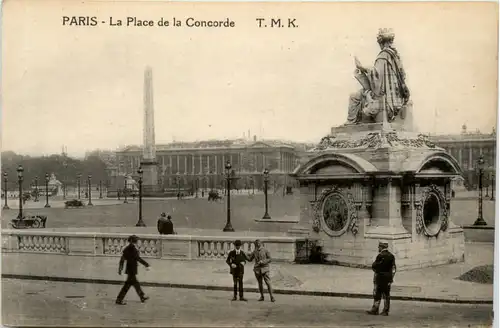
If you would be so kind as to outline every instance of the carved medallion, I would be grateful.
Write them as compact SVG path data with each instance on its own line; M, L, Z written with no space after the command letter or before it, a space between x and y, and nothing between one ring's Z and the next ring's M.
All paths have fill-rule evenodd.
M423 188L420 198L415 204L416 216L416 232L419 234L423 234L430 237L438 235L440 231L445 231L448 226L448 213L444 193L435 185L430 185L430 186Z
M323 207L322 211L323 219L327 227L331 230L337 232L342 230L346 226L348 219L348 210L347 203L344 197L337 193L332 193L327 196L323 203Z
M357 213L353 195L337 187L334 187L329 189L325 189L318 198L314 206L314 215L313 228L317 233L321 229L331 236L339 236L343 234L349 229L355 236L358 232Z

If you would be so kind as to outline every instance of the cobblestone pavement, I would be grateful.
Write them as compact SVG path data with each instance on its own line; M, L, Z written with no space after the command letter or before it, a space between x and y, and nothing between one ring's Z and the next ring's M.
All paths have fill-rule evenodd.
M283 295L277 295L277 303L257 302L257 293L247 293L248 302L230 302L231 294L226 292L188 290L164 288L145 288L145 292L152 298L146 303L140 303L135 293L132 289L127 296L128 305L118 306L114 304L115 297L119 290L120 286L73 283L48 282L5 279L2 283L2 325L38 325L53 326L57 325L112 326L296 326L321 326L338 327L342 326L385 327L472 327L491 325L492 307L487 305L454 305L434 303L402 302L392 301L391 315L387 317L366 315L364 311L370 308L371 300Z

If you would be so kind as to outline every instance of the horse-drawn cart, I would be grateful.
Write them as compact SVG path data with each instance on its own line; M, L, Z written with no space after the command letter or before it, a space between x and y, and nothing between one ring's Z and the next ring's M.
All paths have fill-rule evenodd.
M215 202L223 199L222 195L217 191L213 190L210 190L208 194L208 201L212 201Z
M33 215L31 216L24 216L22 219L18 218L12 220L10 224L14 229L18 229L39 228L45 228L46 224L47 216L43 215Z
M70 200L65 202L65 208L81 208L85 206L81 200L75 199L74 200Z

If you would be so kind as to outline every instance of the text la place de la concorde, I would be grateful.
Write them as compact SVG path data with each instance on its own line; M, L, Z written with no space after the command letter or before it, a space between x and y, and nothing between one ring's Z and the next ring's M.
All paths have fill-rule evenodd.
M174 18L170 19L161 18L156 20L146 19L142 19L135 17L117 18L111 17L107 20L99 20L99 18L95 16L62 16L62 25L65 26L95 27L101 25L116 27L178 27L221 28L231 28L236 26L236 23L232 20L228 18L216 20L202 20L191 17L184 19L180 19ZM261 28L273 28L278 27L293 28L297 28L298 24L296 18L281 18L275 17L273 18L255 18L256 27Z

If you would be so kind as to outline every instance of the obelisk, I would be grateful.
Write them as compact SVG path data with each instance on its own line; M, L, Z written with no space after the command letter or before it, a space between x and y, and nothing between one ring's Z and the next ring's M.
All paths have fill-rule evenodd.
M143 192L144 196L152 195L158 192L158 171L156 158L155 137L154 114L153 86L152 73L151 67L146 67L144 75L144 103L143 150L143 157L141 163L143 171Z

